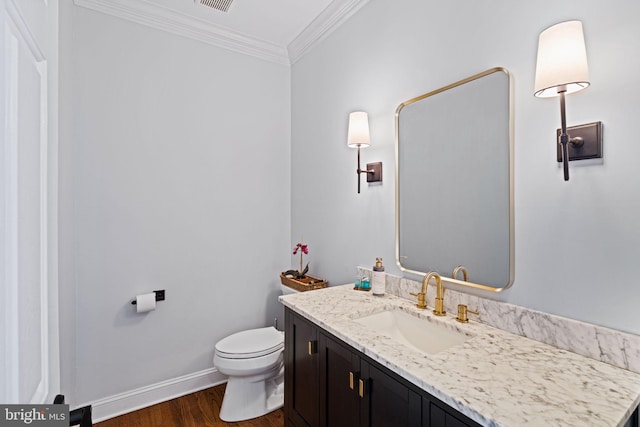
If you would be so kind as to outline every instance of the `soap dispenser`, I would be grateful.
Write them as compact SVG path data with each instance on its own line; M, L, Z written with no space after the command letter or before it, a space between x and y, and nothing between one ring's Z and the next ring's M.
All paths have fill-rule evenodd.
M373 268L372 281L372 293L377 296L381 296L385 294L386 288L386 276L384 272L384 267L382 264L382 258L376 258L376 262Z

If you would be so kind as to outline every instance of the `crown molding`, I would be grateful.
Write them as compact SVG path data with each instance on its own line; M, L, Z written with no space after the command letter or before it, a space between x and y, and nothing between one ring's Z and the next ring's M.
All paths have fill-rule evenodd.
M296 62L301 58L309 51L334 31L361 8L369 2L369 0L353 0L339 1L335 0L298 35L287 47L289 60L292 64Z
M286 47L212 24L208 22L157 4L147 0L74 0L75 5L124 19L230 50L280 64L290 65L298 60L336 29L370 0L334 0Z
M172 33L237 52L272 62L288 65L290 64L286 48L275 44L224 28L145 0L74 0L76 5Z

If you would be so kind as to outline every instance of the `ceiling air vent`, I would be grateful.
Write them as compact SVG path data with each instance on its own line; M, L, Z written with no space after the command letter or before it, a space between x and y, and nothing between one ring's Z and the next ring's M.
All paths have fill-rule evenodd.
M196 0L196 3L205 6L224 12L228 12L233 0Z

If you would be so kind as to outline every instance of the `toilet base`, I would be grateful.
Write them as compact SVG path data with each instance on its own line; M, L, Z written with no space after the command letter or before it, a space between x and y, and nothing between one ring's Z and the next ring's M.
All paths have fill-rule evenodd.
M220 412L220 419L227 422L233 422L246 420L258 417L283 407L284 401L284 366L279 366L277 371L270 375L265 380L265 375L260 375L252 377L230 377L227 384Z

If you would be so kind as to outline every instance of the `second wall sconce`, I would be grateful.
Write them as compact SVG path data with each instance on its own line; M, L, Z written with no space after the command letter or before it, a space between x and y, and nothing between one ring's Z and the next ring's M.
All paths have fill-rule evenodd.
M367 182L382 182L382 162L372 163L366 164L366 169L362 171L360 164L360 147L367 147L371 144L369 131L368 116L367 112L353 112L349 114L348 137L347 145L352 148L357 148L357 177L358 193L360 193L360 177L363 172L367 175Z
M563 161L564 177L565 182L569 180L568 161L602 157L602 124L599 122L567 128L566 124L565 101L565 94L570 94L586 88L590 85L582 22L574 20L560 23L546 29L540 34L538 46L535 82L535 97L551 97L560 96L561 129L558 130L558 161ZM569 136L569 130L574 137Z

